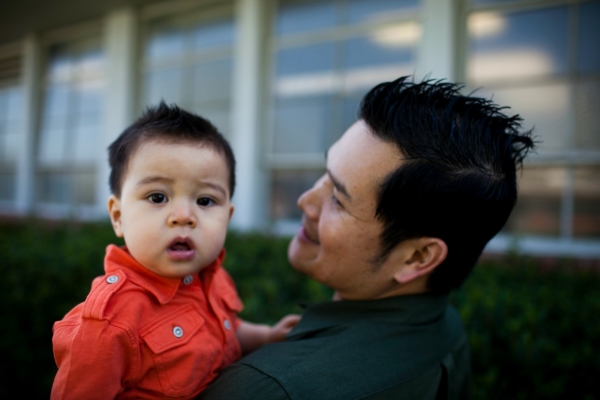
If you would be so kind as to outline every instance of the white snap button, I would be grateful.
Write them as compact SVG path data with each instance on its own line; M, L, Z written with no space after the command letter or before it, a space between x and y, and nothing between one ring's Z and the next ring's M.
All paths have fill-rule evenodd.
M175 337L180 338L183 336L183 329L180 327L179 326L175 326L173 329L173 333Z
M193 276L192 275L188 275L183 278L183 282L186 286L187 285L191 284L193 280Z
M106 282L110 284L116 283L119 279L118 276L114 275L112 275L106 278Z
M224 326L226 330L230 330L231 329L231 325L229 320L225 319L224 322Z

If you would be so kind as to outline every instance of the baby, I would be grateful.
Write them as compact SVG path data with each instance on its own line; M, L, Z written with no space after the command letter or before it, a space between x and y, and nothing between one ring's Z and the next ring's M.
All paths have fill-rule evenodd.
M111 195L108 200L108 211L116 235L125 239L126 247L108 246L104 263L105 275L95 279L88 297L53 326L53 350L58 369L52 389L51 399L116 399L194 398L217 376L222 368L266 343L281 340L299 320L299 316L287 316L273 327L249 323L236 317L242 307L233 282L222 266L226 233L234 208L230 201L235 185L235 159L229 144L210 122L177 107L161 103L158 107L148 109L144 115L124 131L109 147Z

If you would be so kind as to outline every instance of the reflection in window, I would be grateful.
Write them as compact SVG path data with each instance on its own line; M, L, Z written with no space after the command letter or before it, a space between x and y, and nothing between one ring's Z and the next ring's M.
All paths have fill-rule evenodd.
M0 87L0 201L11 201L15 200L16 190L16 169L17 157L19 150L20 141L22 137L24 118L23 113L24 109L22 89L20 86L9 86L5 87Z
M85 39L65 45L55 46L50 49L46 73L44 95L37 152L37 201L44 203L54 203L74 205L83 204L92 204L94 200L94 184L99 138L101 138L105 80L105 56L99 39Z
M554 150L567 149L572 146L572 136L567 134L572 127L572 115L570 103L571 87L565 83L554 83L545 85L511 86L489 89L485 88L477 91L475 95L487 98L492 98L497 104L510 106L510 110L504 110L508 114L519 114L524 120L524 126L528 128L535 126L535 134L540 142L540 150Z
M567 7L557 7L543 10L510 14L495 12L477 12L470 15L468 21L468 27L470 39L470 56L468 64L468 75L471 80L479 81L492 79L513 78L522 78L566 72L568 58L567 53L568 36L567 35L568 11Z
M421 25L416 19L418 0L337 0L322 1L280 1L275 23L276 49L273 58L274 63L272 87L273 101L271 154L275 168L287 168L287 160L321 160L324 153L357 118L358 105L363 95L376 84L414 73L416 63L416 50L422 35ZM284 195L285 190L293 190L281 180L286 177L292 180L302 171L293 173L276 172L272 188L273 201L279 202L278 211L271 212L275 219L285 219L297 217L295 201L298 195ZM313 176L322 166L307 161L306 174ZM349 29L355 29L356 33L349 34ZM280 204L288 200L287 206Z
M600 77L597 73L600 69L600 1L567 1L551 2L542 0L521 5L515 1L504 0L513 5L501 8L499 0L471 0L471 3L491 3L482 10L475 10L467 14L468 44L466 66L466 76L471 88L484 87L477 95L493 99L497 103L512 107L505 113L522 115L526 128L534 126L534 133L539 141L537 154L545 157L544 167L527 168L520 179L520 198L505 230L514 233L552 235L568 238L572 235L581 237L600 236L598 220L598 179L600 155ZM552 161L558 156L561 160L560 166Z
M222 14L218 18L208 21L198 20L192 23L181 20L158 21L152 24L146 45L144 67L144 105L151 106L157 105L162 99L168 103L174 103L188 110L196 113L208 119L223 133L227 134L230 128L231 78L233 70L233 61L232 57L235 28L230 13Z
M584 3L579 6L579 13L578 17L580 26L578 34L579 45L578 52L578 63L579 71L584 72L600 72L600 1L594 2Z

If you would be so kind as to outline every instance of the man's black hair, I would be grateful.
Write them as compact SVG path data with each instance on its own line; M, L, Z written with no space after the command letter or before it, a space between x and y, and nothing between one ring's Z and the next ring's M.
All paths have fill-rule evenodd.
M162 101L158 106L147 108L143 115L125 130L121 134L108 148L111 171L109 181L111 192L120 198L123 179L130 157L140 144L148 140L158 140L173 143L183 142L200 143L213 149L223 156L229 169L229 181L230 197L234 195L235 183L235 160L233 152L229 144L217 128L204 118L186 111L174 105L167 105Z
M427 80L420 83L410 82L407 76L394 81L376 85L362 100L359 114L375 136L396 146L402 155L400 167L389 175L381 187L375 216L383 222L380 259L384 259L396 245L405 240L423 237L435 237L443 240L448 247L448 258L433 271L428 280L429 288L437 292L446 292L461 285L474 266L488 241L498 233L508 219L517 199L516 173L527 153L535 147L530 131L521 132L521 118L517 115L509 117L502 113L502 108L486 99L463 96L459 92L462 87L451 83Z

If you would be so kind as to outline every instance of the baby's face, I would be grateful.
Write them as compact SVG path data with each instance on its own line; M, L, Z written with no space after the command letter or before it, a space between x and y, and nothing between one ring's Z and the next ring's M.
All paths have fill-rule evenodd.
M165 143L153 140L142 143L132 155L124 175L120 199L112 195L108 201L109 213L117 236L124 237L128 250L135 259L146 268L162 276L178 278L197 272L214 261L223 247L229 222L234 208L229 199L229 171L224 157L211 148L199 144L179 143Z

